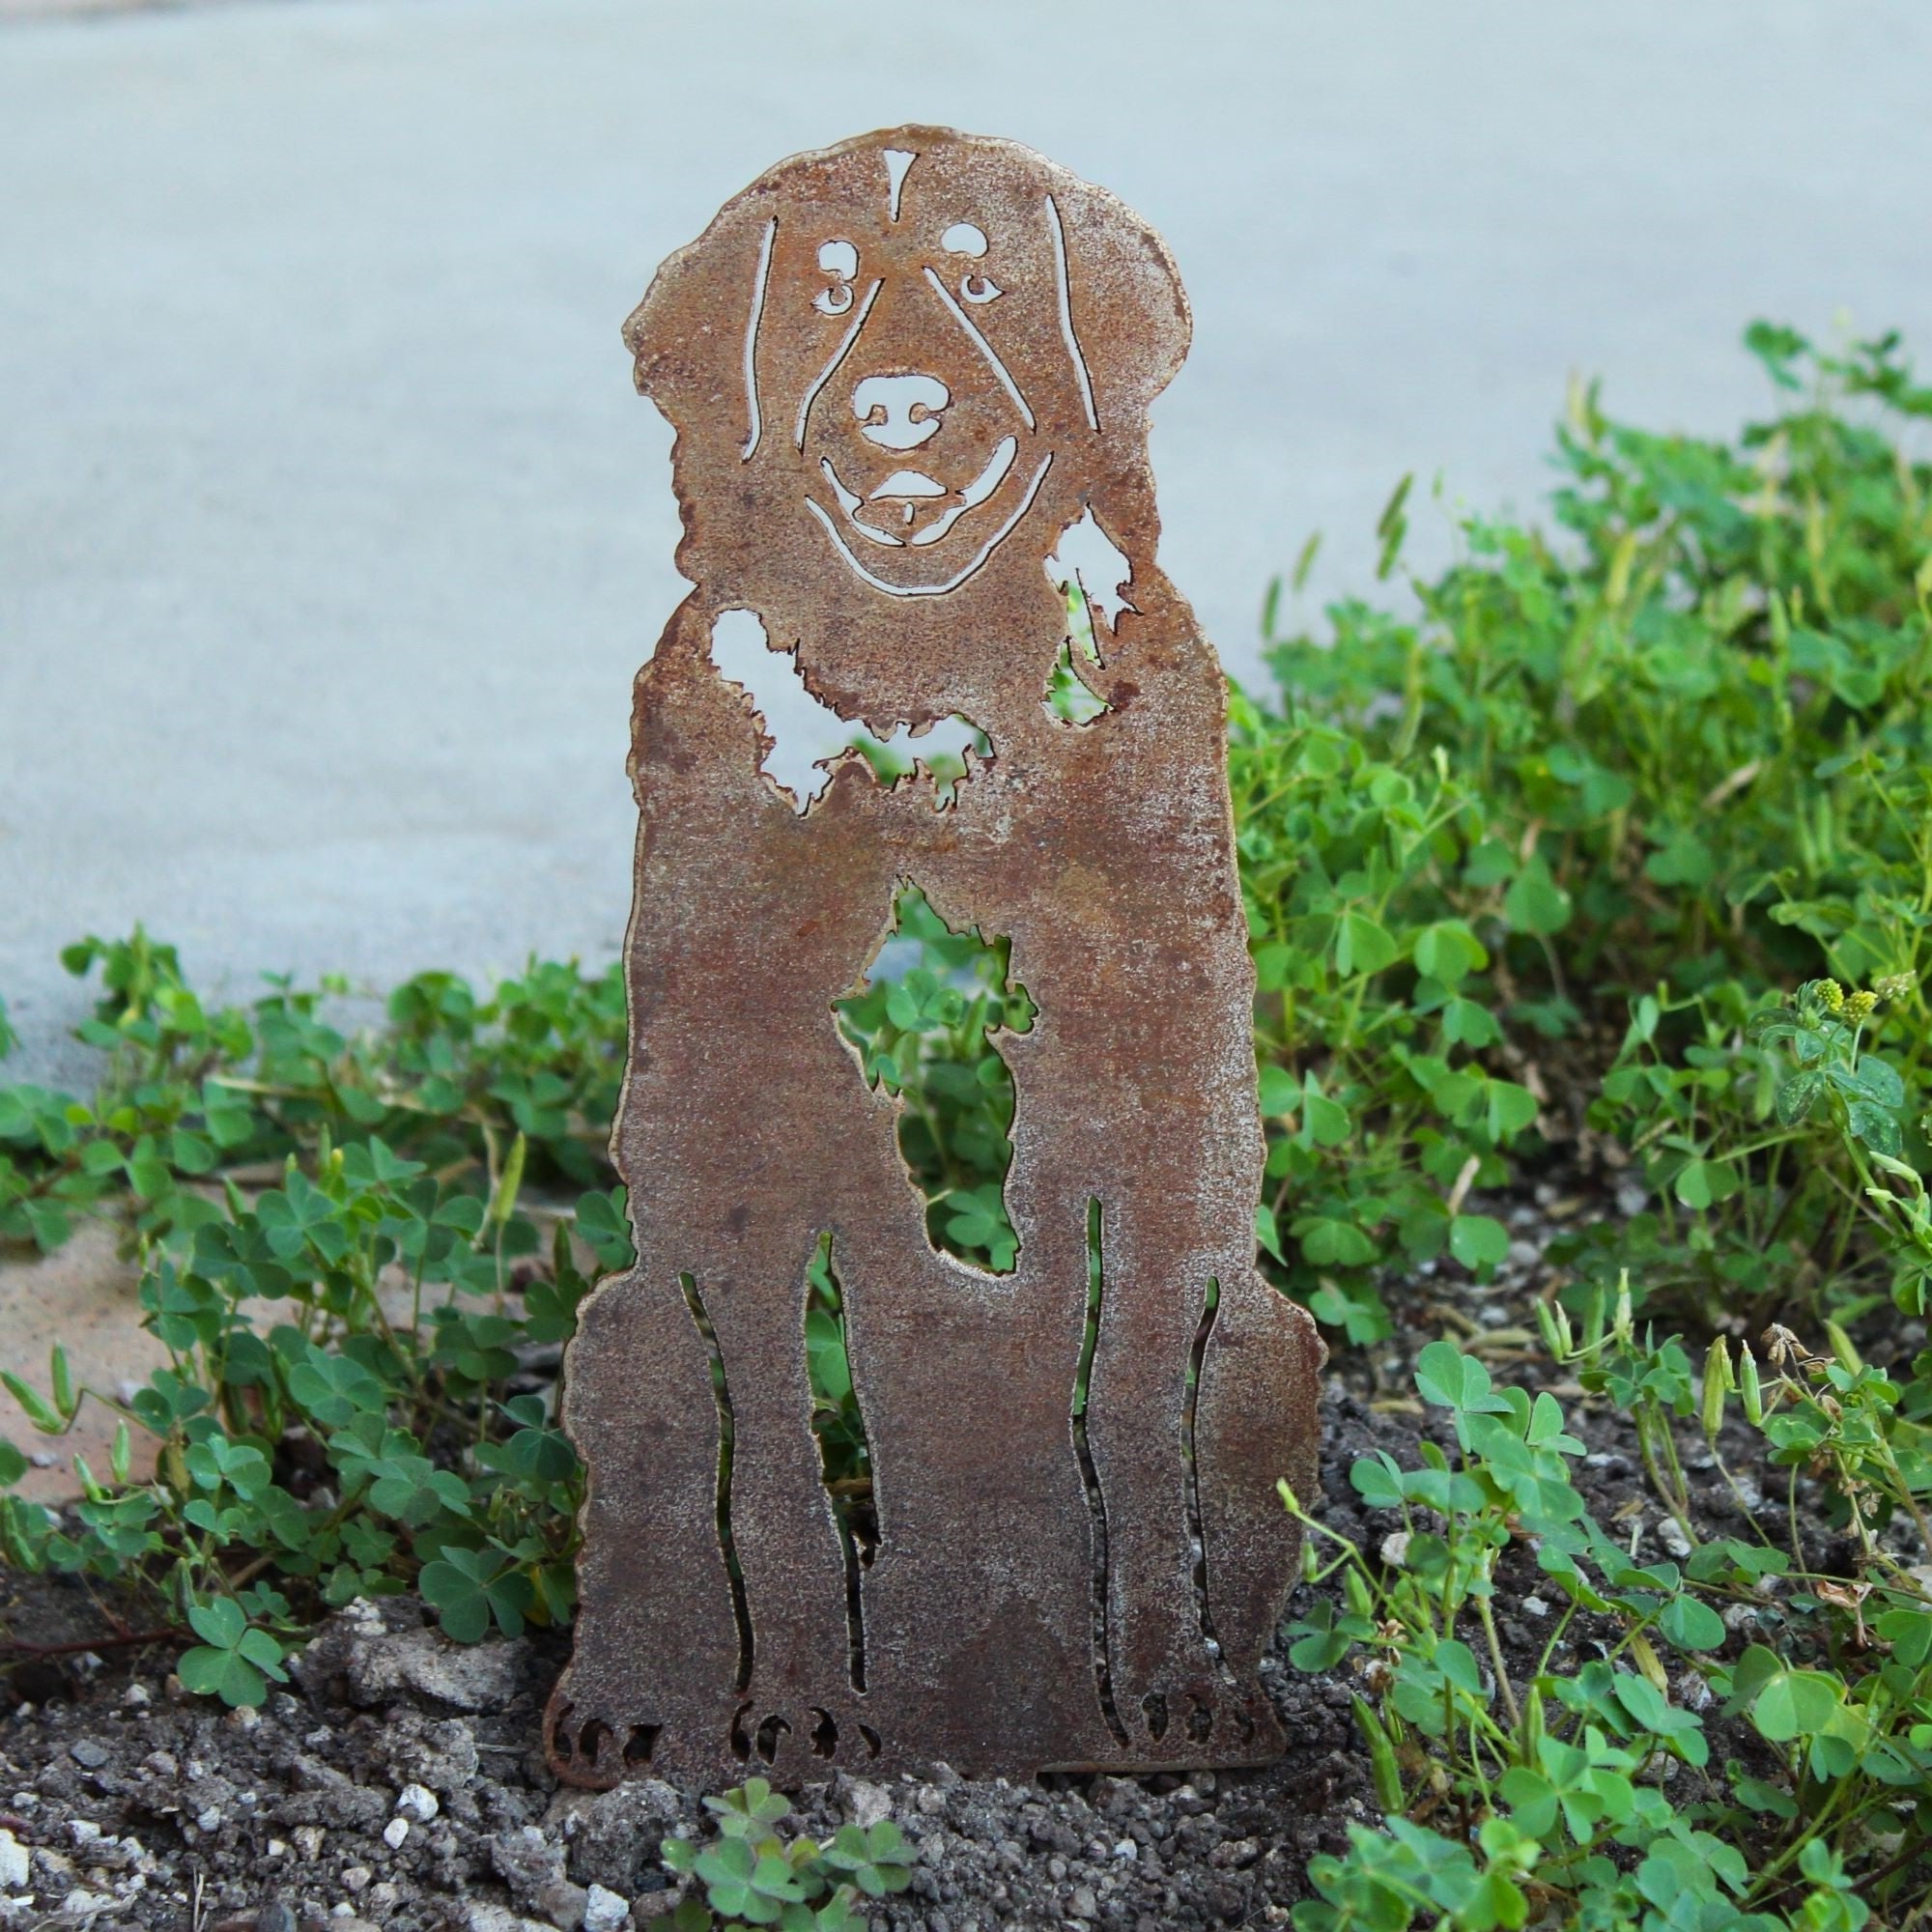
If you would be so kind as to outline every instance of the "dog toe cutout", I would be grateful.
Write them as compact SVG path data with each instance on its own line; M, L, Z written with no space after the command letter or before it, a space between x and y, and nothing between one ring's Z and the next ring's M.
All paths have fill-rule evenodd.
M1142 1698L1142 1712L1150 1737L1156 1742L1164 1738L1169 1726L1169 1714L1165 1695L1154 1691Z
M759 1725L755 1739L755 1747L758 1756L769 1766L777 1760L781 1737L789 1734L791 1726L781 1715L773 1714L767 1716Z
M812 1715L817 1720L810 1734L812 1753L822 1759L831 1759L836 1755L838 1742L838 1726L830 1712L820 1707L811 1707Z

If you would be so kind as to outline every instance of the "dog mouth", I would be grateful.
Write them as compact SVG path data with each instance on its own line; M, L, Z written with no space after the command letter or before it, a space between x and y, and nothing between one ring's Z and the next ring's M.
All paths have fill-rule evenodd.
M952 489L922 469L907 468L896 469L862 496L841 477L829 456L821 459L820 469L837 498L847 525L871 543L886 548L925 548L943 541L964 517L992 497L1013 470L1018 451L1017 438L1009 435L1001 439L977 475L960 488Z

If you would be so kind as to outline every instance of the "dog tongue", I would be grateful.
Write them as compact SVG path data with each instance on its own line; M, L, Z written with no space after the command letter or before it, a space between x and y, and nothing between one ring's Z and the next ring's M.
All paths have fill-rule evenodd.
M933 497L947 495L945 487L921 471L901 469L892 474L869 493L871 499L889 498Z

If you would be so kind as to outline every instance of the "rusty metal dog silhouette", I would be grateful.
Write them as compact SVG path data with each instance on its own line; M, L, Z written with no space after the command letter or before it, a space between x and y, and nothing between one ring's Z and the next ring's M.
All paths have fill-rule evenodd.
M632 1056L612 1149L630 1199L638 1262L592 1295L566 1364L565 1421L589 1468L575 1655L547 1719L552 1764L568 1780L606 1785L635 1771L702 1784L949 1763L968 1773L1255 1764L1284 1747L1256 1669L1295 1572L1299 1545L1273 1484L1312 1485L1319 1346L1308 1319L1256 1274L1253 1225L1262 1176L1248 957L1225 772L1225 684L1187 606L1158 572L1147 411L1185 355L1188 310L1163 243L1119 201L1015 144L911 126L789 159L757 180L662 269L624 330L639 387L672 421L688 597L637 681L631 767L640 813L627 965ZM996 1040L1018 1095L1006 1201L1019 1247L997 1275L936 1249L896 1138L899 1099L866 1081L833 1013L876 956L908 884L954 929L1002 938L1037 1016ZM713 627L750 615L819 704L879 739L966 722L965 778L942 789L924 764L890 782L854 751L799 792L768 776L765 723L713 659ZM828 1236L842 1291L852 1377L870 1446L877 1540L855 1566L823 1479L803 1338L809 1264ZM1069 641L1069 593L1093 614L1082 723L1042 701Z

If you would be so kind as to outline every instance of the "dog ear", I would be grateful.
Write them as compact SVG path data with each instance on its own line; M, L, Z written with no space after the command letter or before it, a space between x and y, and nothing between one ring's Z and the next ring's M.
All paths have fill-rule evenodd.
M1088 369L1102 435L1144 426L1147 410L1184 361L1191 334L1190 310L1175 264L1157 233L1113 194L1080 182L1056 194L1065 230L1071 321Z
M746 384L746 345L755 307L761 302L776 211L772 196L753 187L725 206L697 240L668 257L655 274L644 297L623 326L623 339L633 355L635 384L681 431L734 420L743 427L754 406Z

